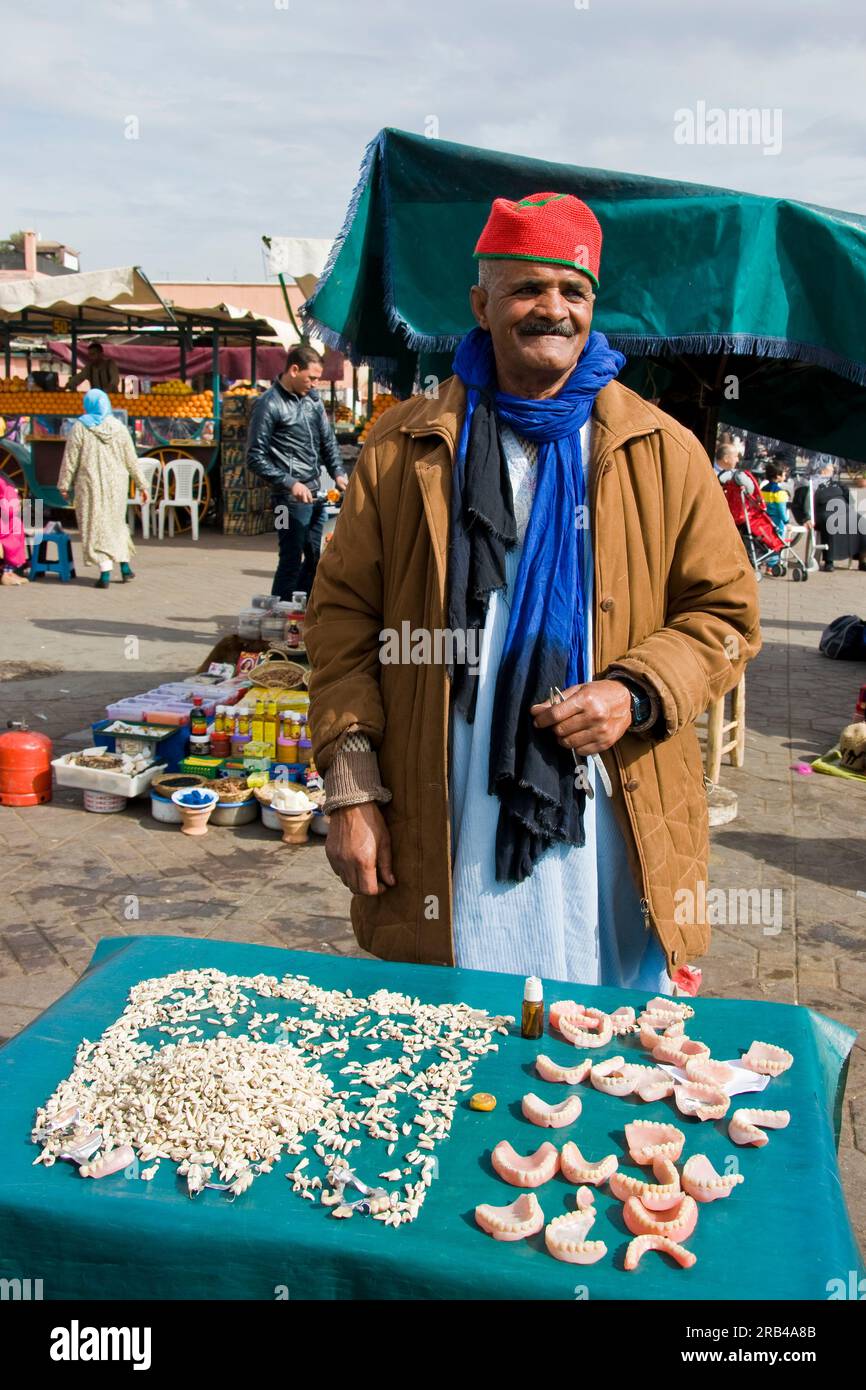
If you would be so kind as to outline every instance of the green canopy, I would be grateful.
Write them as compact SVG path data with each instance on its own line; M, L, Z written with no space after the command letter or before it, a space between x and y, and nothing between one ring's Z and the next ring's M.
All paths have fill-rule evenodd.
M344 226L306 312L317 333L356 362L367 362L401 394L408 394L418 374L448 374L452 347L473 325L467 294L478 273L472 252L494 196L518 198L537 191L571 192L588 201L605 232L595 324L630 359L622 379L677 412L671 402L719 411L727 422L818 450L866 460L866 218L789 200L766 198L723 189L517 157L386 129L369 144Z

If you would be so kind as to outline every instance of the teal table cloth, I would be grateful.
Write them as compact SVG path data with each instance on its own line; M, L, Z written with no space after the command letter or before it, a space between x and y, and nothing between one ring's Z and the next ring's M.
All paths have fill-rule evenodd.
M584 1055L549 1030L535 1043L518 1035L522 981L515 976L355 959L219 941L142 937L102 941L78 984L0 1051L0 1107L6 1156L0 1194L0 1278L41 1280L45 1299L612 1299L711 1299L731 1296L755 1300L826 1299L864 1273L846 1210L836 1159L838 1118L852 1031L806 1008L751 1001L697 999L688 1033L708 1043L715 1058L734 1059L755 1039L777 1043L794 1053L795 1065L760 1094L735 1098L733 1105L789 1109L792 1122L762 1149L739 1148L727 1138L727 1125L680 1117L671 1100L649 1105L580 1088L584 1112L570 1129L542 1130L523 1118L520 1098L530 1090L553 1102L572 1090L540 1081L533 1068L538 1052L571 1066ZM72 1163L32 1166L39 1150L29 1142L35 1111L71 1071L80 1040L94 1040L123 1012L130 988L143 979L206 966L240 976L302 974L319 986L365 995L383 987L435 1004L458 1001L518 1020L476 1066L471 1083L498 1098L494 1112L471 1111L462 1093L449 1138L435 1146L438 1172L417 1220L393 1229L360 1214L344 1221L294 1193L284 1174L299 1160L287 1155L232 1203L215 1190L190 1198L172 1163L164 1160L153 1182L120 1174L97 1181L81 1179ZM727 1199L699 1206L698 1227L687 1243L698 1259L692 1270L682 1270L663 1255L648 1253L633 1273L622 1268L628 1240L620 1203L604 1187L597 1190L598 1217L589 1238L605 1240L609 1253L593 1267L563 1264L546 1253L542 1234L514 1244L496 1241L475 1227L473 1212L479 1202L510 1203L520 1194L494 1174L489 1157L496 1142L507 1138L521 1154L572 1138L591 1161L615 1152L624 1171L648 1179L651 1172L629 1163L623 1125L637 1118L672 1121L687 1134L683 1156L705 1152L721 1173L737 1164L745 1179ZM609 1011L622 1003L642 1007L642 993L545 982L545 1004L568 997ZM560 1175L536 1191L547 1220L574 1209L573 1189ZM382 1163L383 1145L351 1154L359 1175L373 1182L394 1160ZM596 1054L645 1060L635 1038L614 1039ZM268 999L267 1009L285 1014L297 1007L284 999Z

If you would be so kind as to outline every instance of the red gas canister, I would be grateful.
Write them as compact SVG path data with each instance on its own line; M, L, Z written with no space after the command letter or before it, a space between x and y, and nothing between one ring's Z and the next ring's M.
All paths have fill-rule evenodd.
M0 805L17 806L29 806L50 801L52 793L52 778L51 761L53 749L52 742L47 736L28 730L26 724L10 722L5 733L0 734Z

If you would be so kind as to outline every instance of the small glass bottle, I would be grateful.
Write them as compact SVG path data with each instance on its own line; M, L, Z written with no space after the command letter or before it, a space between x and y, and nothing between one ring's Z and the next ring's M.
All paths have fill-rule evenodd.
M542 981L537 977L527 977L525 983L522 1010L521 1029L521 1036L530 1039L542 1038L544 1025L544 1007Z

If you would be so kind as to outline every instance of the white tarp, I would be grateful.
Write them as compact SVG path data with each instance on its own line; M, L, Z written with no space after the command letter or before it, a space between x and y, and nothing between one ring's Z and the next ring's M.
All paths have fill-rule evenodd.
M90 317L86 312L87 308L98 310L118 309L123 315L139 313L161 317L165 312L164 302L138 267L123 267L104 270L96 270L60 276L0 280L0 322L19 318L24 310L32 310L62 318ZM100 320L95 313L92 320L96 326ZM101 322L108 322L104 315Z
M268 274L274 275L283 274L295 279L311 276L317 280L325 265L332 243L330 239L276 236L267 238L265 242L265 261Z

